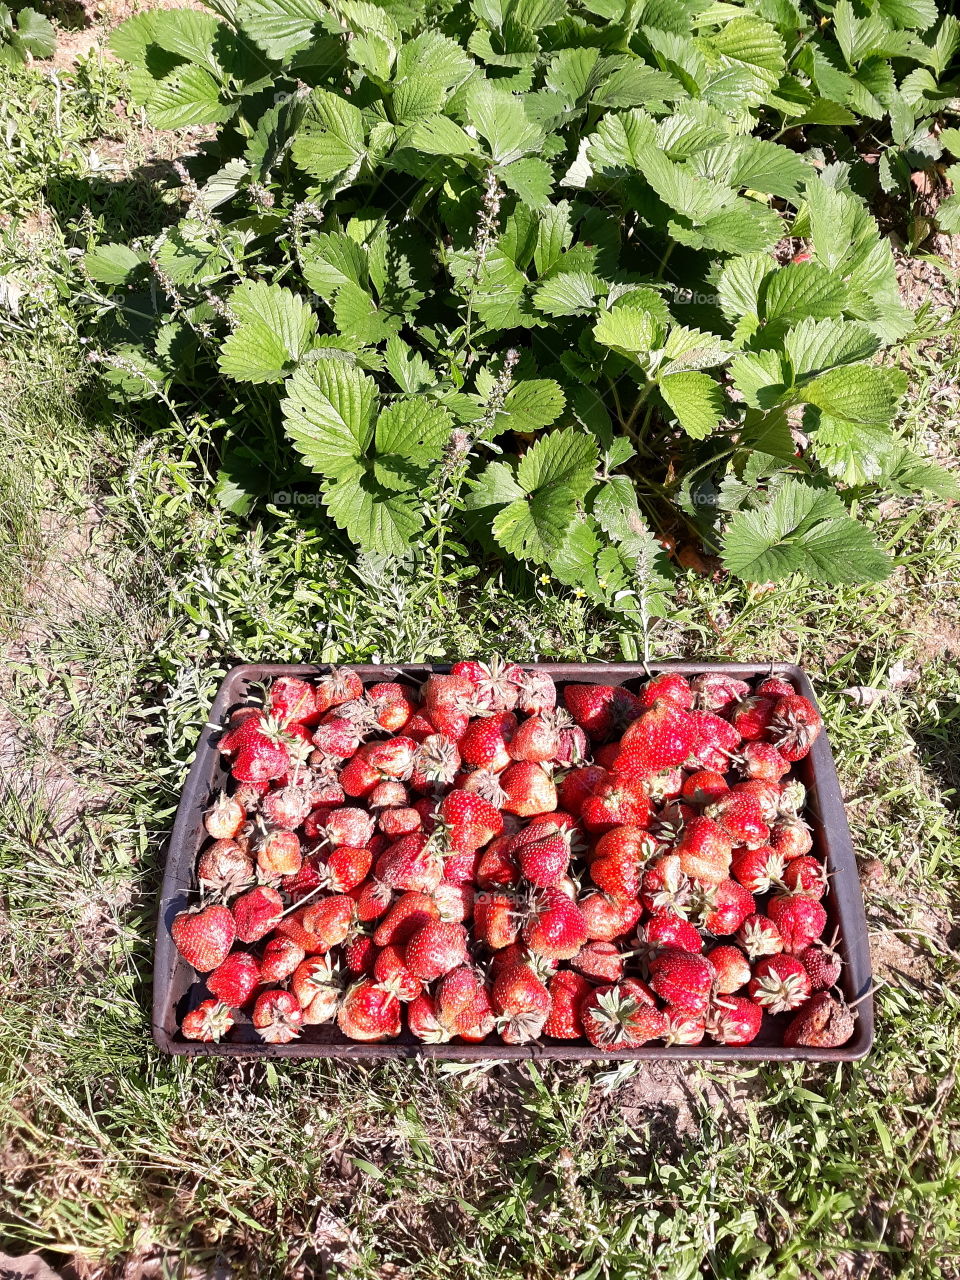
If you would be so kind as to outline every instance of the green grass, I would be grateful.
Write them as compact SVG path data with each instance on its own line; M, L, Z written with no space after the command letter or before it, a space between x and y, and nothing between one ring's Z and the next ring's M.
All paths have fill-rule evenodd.
M617 658L643 643L554 584L491 576L466 579L452 560L438 584L411 564L356 563L299 509L244 522L216 508L203 423L189 430L130 419L101 397L55 283L65 253L82 244L84 215L72 204L24 238L7 236L0 274L32 272L33 297L17 324L5 321L0 418L0 606L9 648L0 690L0 982L0 1243L12 1253L42 1247L53 1260L77 1255L106 1278L151 1259L170 1277L223 1260L238 1277L353 1276L634 1278L906 1276L932 1280L960 1275L960 1103L953 1076L960 1046L956 916L960 890L957 751L960 746L960 526L955 512L899 500L883 516L882 535L900 561L894 578L876 588L817 588L792 581L767 591L689 574L680 582L676 614L651 626L652 654L801 660L821 692L860 857L871 866L865 894L880 989L877 1050L865 1063L847 1067L744 1069L499 1066L486 1070L417 1063L272 1065L164 1059L151 1047L148 1019L155 892L177 793L219 677L235 658L430 659L503 649L516 658ZM16 207L42 208L82 162L58 141L53 100L39 70L5 82L4 111L45 142L39 178L8 155L0 183ZM960 356L947 338L914 356L906 433L949 459L960 446L954 406ZM80 74L61 78L61 141L99 136L106 106ZM121 194L93 191L90 218L162 216L134 172ZM886 691L870 709L857 708L841 692L858 685ZM888 670L901 660L918 678L890 693ZM144 144L133 128L127 160Z

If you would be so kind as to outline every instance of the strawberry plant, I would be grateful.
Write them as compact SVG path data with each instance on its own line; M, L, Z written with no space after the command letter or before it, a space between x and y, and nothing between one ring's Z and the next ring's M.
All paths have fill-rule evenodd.
M634 619L662 608L671 573L663 543L696 539L745 580L772 581L799 571L826 582L880 580L891 565L871 534L868 501L874 494L960 494L952 476L906 448L894 425L906 379L879 354L910 334L913 319L899 300L893 255L868 208L876 184L892 191L919 163L945 189L941 158L960 147L960 132L942 127L957 105L960 23L925 0L701 6L677 0L480 0L423 7L415 0L244 0L211 13L177 10L139 14L119 27L112 46L130 64L133 90L156 127L214 126L181 178L189 207L154 243L94 245L85 256L106 376L121 394L159 398L167 408L213 405L225 425L218 494L236 510L291 488L318 493L330 520L358 546L381 553L468 557L472 546L531 564ZM951 197L942 204L945 227L956 219Z

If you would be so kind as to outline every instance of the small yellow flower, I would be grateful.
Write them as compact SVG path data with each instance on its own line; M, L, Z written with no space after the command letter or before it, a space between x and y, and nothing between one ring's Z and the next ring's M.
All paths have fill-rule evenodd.
M541 584L548 585L551 581L551 576L546 573L542 573L539 577L539 581Z
M605 589L608 584L606 579L601 577L597 579L598 585L601 589Z

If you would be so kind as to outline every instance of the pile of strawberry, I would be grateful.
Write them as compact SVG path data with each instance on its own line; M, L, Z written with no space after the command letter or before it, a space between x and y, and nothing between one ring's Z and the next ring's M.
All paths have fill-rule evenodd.
M824 941L826 876L803 818L804 788L789 775L822 728L816 709L781 677L749 684L722 674L659 674L640 689L574 683L558 688L548 674L495 660L460 662L422 684L380 683L364 689L356 672L338 668L312 681L283 676L271 684L263 707L245 706L232 714L219 743L234 782L205 815L211 842L197 863L201 905L172 921L173 940L210 992L182 1021L182 1033L192 1039L215 1040L227 1033L242 1009L264 1042L288 1043L306 1026L333 1021L351 1039L381 1042L408 1032L426 1042L586 1040L602 1051L629 1049L648 1043L744 1045L758 1036L764 1015L792 1014L781 1035L784 1045L834 1046L850 1039L854 1014L831 989L841 973L837 954Z

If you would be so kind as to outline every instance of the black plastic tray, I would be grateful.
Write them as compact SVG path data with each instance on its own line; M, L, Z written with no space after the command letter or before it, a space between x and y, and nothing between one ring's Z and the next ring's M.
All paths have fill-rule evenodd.
M284 675L317 676L328 669L326 665L244 664L230 670L217 693L182 794L169 845L159 904L153 997L153 1035L164 1053L258 1058L297 1057L388 1058L419 1056L453 1060L530 1059L636 1060L667 1059L735 1061L854 1061L867 1055L873 1043L874 1023L870 953L858 871L832 753L826 734L821 733L796 771L807 789L806 818L813 828L814 850L825 860L830 877L825 903L829 918L827 933L839 927L839 950L844 962L841 987L847 1002L860 1000L855 1032L848 1044L834 1049L783 1046L781 1037L789 1015L766 1016L758 1038L750 1045L646 1046L603 1053L586 1042L539 1042L515 1047L492 1041L478 1044L424 1044L405 1031L399 1040L371 1045L346 1039L334 1024L307 1027L299 1039L284 1045L263 1044L242 1014L226 1039L218 1043L188 1041L178 1032L181 1017L207 994L189 965L178 955L170 934L170 921L195 898L195 867L200 849L208 838L201 822L212 797L228 780L216 744L227 713L244 700L251 685ZM803 695L816 702L810 681L798 666L781 663L720 663L668 662L644 664L523 664L549 673L559 684L575 682L638 686L652 675L668 669L689 675L715 671L746 679L773 674L787 676ZM419 683L432 672L448 672L447 664L405 664L393 666L353 665L365 684L410 677Z

